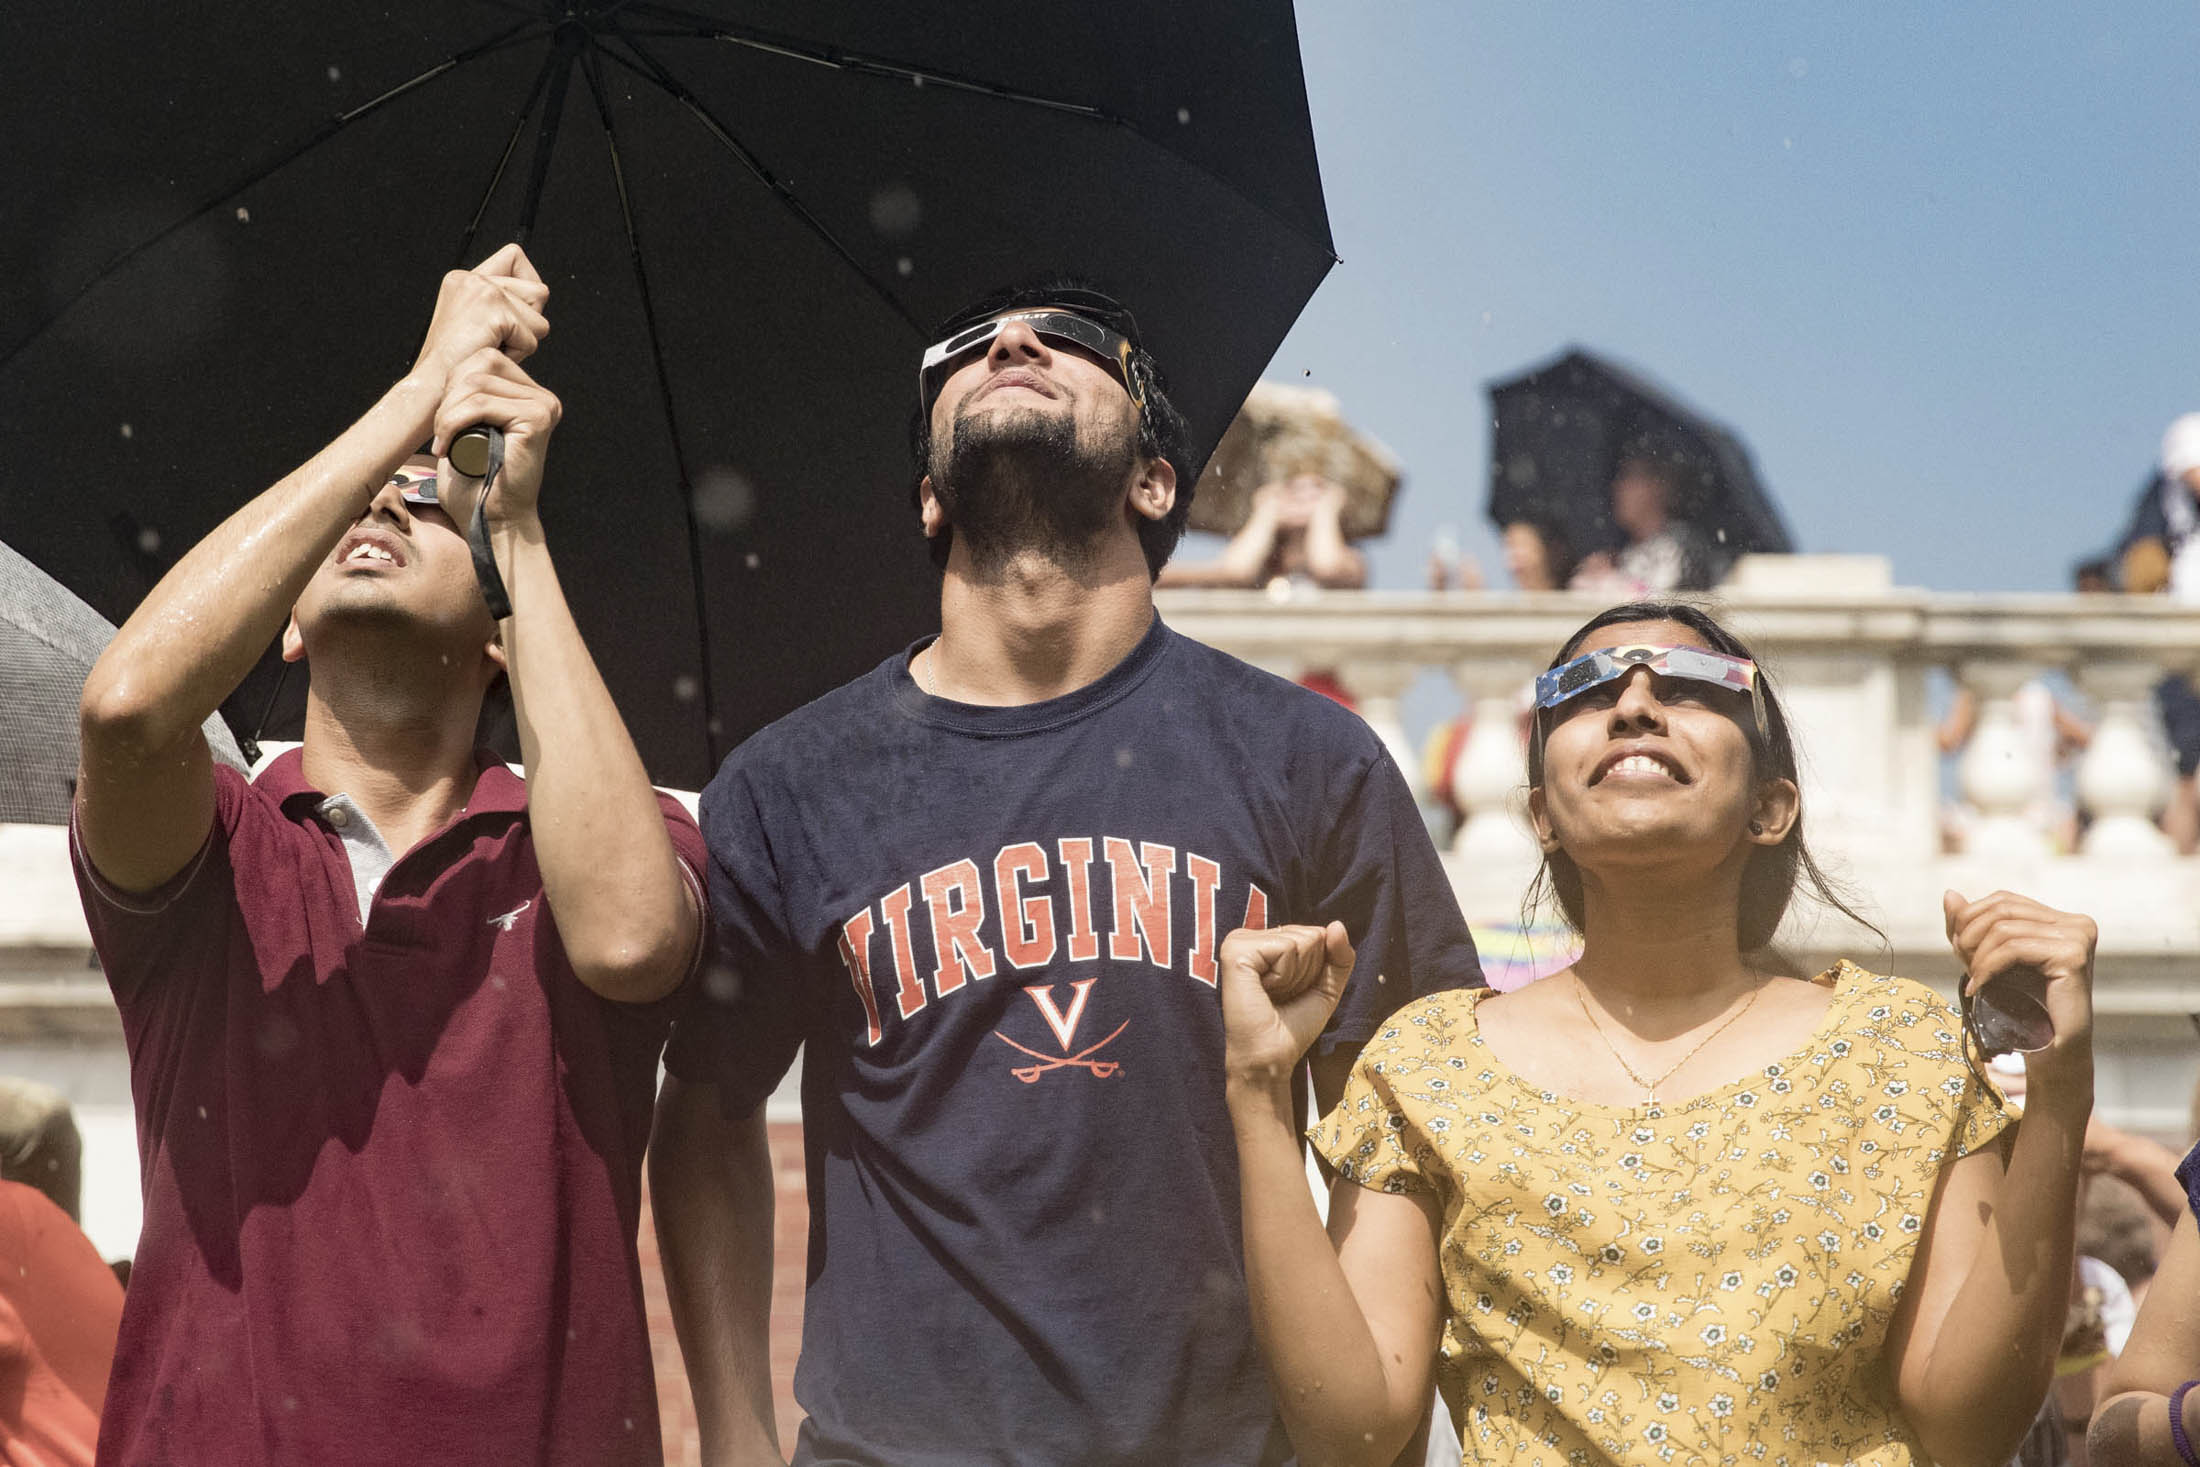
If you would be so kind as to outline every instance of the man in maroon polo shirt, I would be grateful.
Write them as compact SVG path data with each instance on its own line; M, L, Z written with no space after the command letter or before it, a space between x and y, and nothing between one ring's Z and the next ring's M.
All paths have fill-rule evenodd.
M544 284L516 245L445 279L419 360L352 428L214 530L154 589L95 666L84 691L74 845L83 900L129 1044L147 1207L99 1439L100 1464L655 1464L661 1454L635 1244L640 1167L669 1010L702 948L701 845L691 820L653 790L563 600L535 508L559 403L518 367L546 330ZM250 783L211 762L199 728L277 634L313 671L303 743ZM480 485L409 449L479 421L505 430L508 456L486 506L491 542L515 612L493 622L461 531ZM483 693L508 673L528 778L524 784L473 746Z

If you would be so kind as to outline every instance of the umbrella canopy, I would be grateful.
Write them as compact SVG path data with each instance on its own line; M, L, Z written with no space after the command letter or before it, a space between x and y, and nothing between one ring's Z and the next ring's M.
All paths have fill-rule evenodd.
M1576 554L1618 547L1625 540L1610 514L1610 487L1623 455L1644 451L1674 468L1677 485L1672 515L1696 525L1728 554L1792 551L1793 544L1775 504L1757 477L1741 439L1649 378L1578 348L1522 375L1488 384L1493 420L1489 514L1499 526L1526 518L1549 518L1568 530Z
M441 272L520 234L551 287L552 333L528 369L565 400L542 510L574 609L656 779L694 787L738 736L857 673L934 622L937 584L915 527L906 444L919 356L937 319L1000 284L1063 271L1089 276L1130 303L1205 456L1332 260L1289 0L1151 0L1111 5L982 0L942 7L831 0L438 0L375 6L131 3L13 7L0 22L0 186L13 224L0 239L0 535L118 620L171 558L363 410L412 360ZM293 737L301 700L294 678L268 734Z
M0 823L67 824L79 761L78 700L87 675L116 628L4 543L0 543ZM245 766L225 726L215 717L205 728L216 757L242 771Z
M1243 527L1251 512L1253 494L1263 485L1312 473L1342 486L1347 497L1341 525L1348 539L1383 535L1402 476L1397 460L1383 444L1353 428L1343 417L1336 397L1323 389L1257 382L1216 449L1199 481L1189 520L1192 529L1228 535Z

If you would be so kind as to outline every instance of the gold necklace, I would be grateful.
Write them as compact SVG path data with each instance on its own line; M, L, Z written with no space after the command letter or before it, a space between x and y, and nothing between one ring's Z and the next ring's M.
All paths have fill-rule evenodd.
M1763 990L1765 982L1759 977L1747 1001L1705 1035L1684 1055L1664 1072L1647 1080L1633 1068L1613 1043L1586 1003L1583 985L1577 974L1572 974L1577 1003L1594 1031L1615 1060L1634 1082L1645 1090L1647 1104L1657 1105L1656 1088L1670 1078L1712 1040L1747 1013Z

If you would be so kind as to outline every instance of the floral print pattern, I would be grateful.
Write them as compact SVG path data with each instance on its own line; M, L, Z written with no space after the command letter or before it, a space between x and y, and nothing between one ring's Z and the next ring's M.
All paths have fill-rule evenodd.
M1474 1013L1487 990L1443 992L1402 1008L1364 1049L1341 1102L1309 1135L1341 1176L1373 1190L1431 1192L1442 1211L1440 1260L1448 1304L1436 1375L1471 1461L1526 1463L1912 1464L1927 1460L1898 1412L1883 1349L1942 1166L1996 1138L2009 1118L2002 1100L1965 1061L1956 1013L1926 986L1841 964L1815 980L1835 990L1823 1021L1804 1048L1741 1080L1685 1102L1614 1109L1532 1087L1485 1049Z

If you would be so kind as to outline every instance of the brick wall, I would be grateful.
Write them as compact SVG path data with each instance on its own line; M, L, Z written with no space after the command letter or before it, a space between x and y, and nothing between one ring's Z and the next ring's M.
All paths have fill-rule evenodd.
M769 1128L777 1201L775 1220L775 1270L770 1338L776 1420L783 1450L790 1454L801 1419L792 1399L792 1376L799 1347L808 1219L799 1122L773 1122ZM667 1467L699 1467L699 1450L693 1406L666 1295L645 1184L644 1204L639 1243Z

